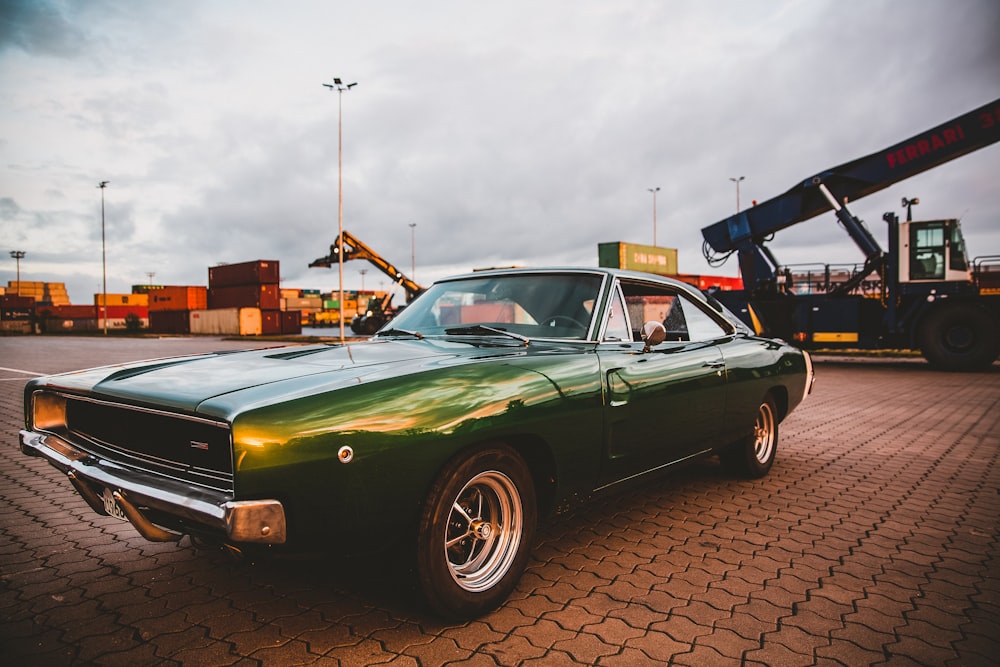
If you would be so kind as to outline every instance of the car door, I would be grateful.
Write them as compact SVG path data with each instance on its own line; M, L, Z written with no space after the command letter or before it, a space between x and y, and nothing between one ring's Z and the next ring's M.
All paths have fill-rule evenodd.
M711 447L720 431L726 398L726 375L721 343L731 339L731 334L683 293L658 284L622 281L612 295L597 352L604 385L604 460L599 482L603 486L696 456ZM647 351L638 334L643 323L650 320L662 321L667 329L667 341Z

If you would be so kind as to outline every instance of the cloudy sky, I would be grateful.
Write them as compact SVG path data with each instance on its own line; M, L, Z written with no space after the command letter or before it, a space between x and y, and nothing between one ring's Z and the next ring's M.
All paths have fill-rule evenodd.
M678 249L681 272L736 275L736 260L712 270L701 255L701 229L735 212L737 175L742 205L771 198L814 173L878 150L1000 97L1000 4L993 0L736 1L590 0L480 2L379 0L114 2L99 0L0 0L0 282L16 277L9 250L24 250L21 279L66 282L73 303L88 303L101 288L101 193L96 184L109 180L105 193L108 292L126 292L136 283L206 284L208 266L257 259L279 259L284 287L337 288L337 271L306 266L327 253L337 231L337 94L322 87L336 76L359 85L342 95L344 227L408 271L414 246L418 283L478 267L505 265L596 265L599 242L653 243L652 187L657 187L657 243ZM884 243L883 211L900 211L901 196L920 196L919 218L961 217L972 255L1000 254L999 149L996 144L854 203L852 209ZM854 262L863 259L830 213L779 233L770 247L783 263ZM360 288L365 262L345 266L345 288ZM383 275L368 271L365 288L386 287Z

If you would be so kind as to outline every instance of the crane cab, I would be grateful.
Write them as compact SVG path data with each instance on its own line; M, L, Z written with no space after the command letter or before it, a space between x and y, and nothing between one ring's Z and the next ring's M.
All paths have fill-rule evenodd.
M959 222L954 219L924 221L907 221L898 223L899 263L899 283L956 282L972 283L973 278L971 268L966 252L966 246Z

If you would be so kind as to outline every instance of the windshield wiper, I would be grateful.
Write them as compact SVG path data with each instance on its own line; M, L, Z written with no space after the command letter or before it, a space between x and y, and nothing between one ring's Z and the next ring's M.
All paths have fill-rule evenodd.
M496 334L515 339L523 342L526 347L530 341L527 337L500 328L496 328L480 324L470 326L445 329L445 333L449 335L471 335Z
M415 331L393 328L382 330L376 333L376 336L380 337L385 336L393 337L398 336L407 336L414 337L418 339L422 339L424 338L423 334Z

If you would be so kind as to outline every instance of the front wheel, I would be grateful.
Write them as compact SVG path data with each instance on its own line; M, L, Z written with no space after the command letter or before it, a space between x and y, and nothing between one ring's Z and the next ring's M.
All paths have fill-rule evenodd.
M495 445L458 457L446 466L431 488L421 514L417 543L417 574L424 597L435 611L450 618L465 619L476 617L499 606L514 589L526 565L532 544L537 518L534 484L530 471L519 455L507 446Z
M778 443L778 419L776 406L772 397L768 394L759 405L752 433L738 441L719 454L724 466L734 473L747 478L759 478L765 476L773 465L776 455Z

